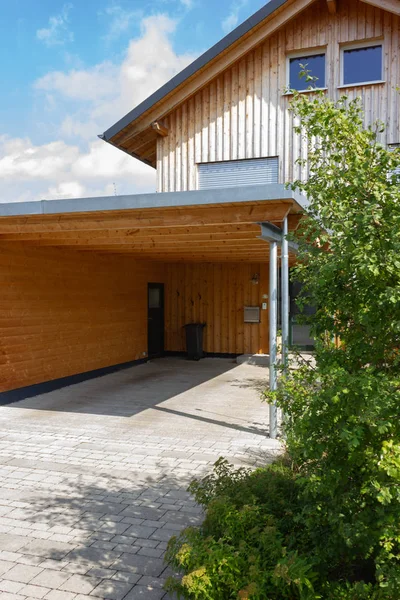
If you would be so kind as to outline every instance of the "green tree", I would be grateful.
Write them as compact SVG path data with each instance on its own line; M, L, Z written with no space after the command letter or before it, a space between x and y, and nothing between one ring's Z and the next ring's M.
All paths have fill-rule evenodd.
M400 176L400 150L391 151L378 142L385 126L364 127L361 103L343 97L337 102L330 101L322 94L315 94L312 98L296 93L290 108L299 119L298 134L304 138L308 149L307 161L301 161L308 169L307 182L295 181L291 187L303 191L310 201L309 214L296 237L299 244L299 260L295 275L304 285L304 297L318 307L311 323L316 342L315 366L305 365L284 378L275 398L285 411L288 453L300 468L299 482L304 503L298 519L308 530L319 566L330 578L334 575L349 580L377 581L389 598L400 598L400 281Z
M334 103L320 93L296 94L290 107L299 123L297 131L308 147L306 182L296 181L291 186L304 192L311 205L296 238L300 249L294 277L304 283L304 303L311 303L317 308L311 322L317 346L312 364L294 365L280 381L278 390L265 396L284 408L287 458L255 471L235 470L222 459L216 463L214 473L191 485L194 496L207 512L201 528L190 528L169 543L167 560L186 574L182 577L169 579L168 588L186 599L197 600L400 600L400 187L400 151L389 152L379 141L384 125L365 129L360 101L349 102L345 97Z

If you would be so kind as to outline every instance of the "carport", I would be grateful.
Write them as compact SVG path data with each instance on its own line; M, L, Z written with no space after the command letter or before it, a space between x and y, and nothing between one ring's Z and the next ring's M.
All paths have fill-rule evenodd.
M270 353L272 364L276 353L278 248L283 242L282 263L282 286L287 285L288 260L294 260L285 243L284 233L295 228L306 205L303 197L276 184L210 190L6 204L0 205L0 278L2 289L1 313L0 393L50 383L63 385L71 377L100 374L107 370L144 361L153 353L149 347L149 312L152 302L162 310L163 319L158 323L160 354L178 354L184 352L183 324L190 322L206 322L205 351L211 356ZM259 308L259 318L245 323L245 307ZM161 293L149 296L149 288L158 286ZM283 339L288 335L282 318Z

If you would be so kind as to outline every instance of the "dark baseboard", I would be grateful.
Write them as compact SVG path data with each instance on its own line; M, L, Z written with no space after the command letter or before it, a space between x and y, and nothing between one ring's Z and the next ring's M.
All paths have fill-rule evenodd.
M5 405L59 389L112 373L141 364L145 363L149 360L145 358L118 364L86 372L52 380L4 392L0 392L0 406Z
M205 358L229 358L233 359L238 357L239 355L240 354L220 353L205 353L204 359ZM188 357L186 352L173 351L165 351L163 356L170 357L179 357L184 358Z
M240 354L232 353L206 353L206 357L213 358L219 358L234 359L238 357L239 355Z

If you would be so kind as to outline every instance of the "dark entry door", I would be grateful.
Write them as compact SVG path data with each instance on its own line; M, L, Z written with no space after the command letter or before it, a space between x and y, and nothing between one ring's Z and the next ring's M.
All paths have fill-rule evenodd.
M148 286L148 356L153 358L162 356L164 352L164 284L154 283L150 283Z

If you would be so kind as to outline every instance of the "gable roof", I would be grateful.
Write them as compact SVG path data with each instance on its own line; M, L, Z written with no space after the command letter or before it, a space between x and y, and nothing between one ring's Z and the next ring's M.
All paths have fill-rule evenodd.
M158 132L163 133L162 123L153 128L154 122L160 119L208 83L221 72L305 9L316 0L271 0L240 25L203 54L150 96L98 137L152 167L156 167L156 145ZM395 14L400 15L400 0L359 0Z
M211 67L228 53L235 49L238 45L242 46L244 39L253 35L257 30L276 16L279 20L273 28L274 31L316 0L271 0L244 22L208 50L102 134L98 137L151 166L156 167L156 143L158 134L152 127L152 122L160 118L209 81L198 83L201 74L207 71L208 81L216 76L224 67L215 66L211 74ZM279 19L279 16L289 8L289 16ZM183 98L176 101L175 96L182 91ZM191 82L196 89L186 91ZM253 47L259 41L251 42L248 46ZM240 52L240 56L248 51L247 47ZM236 56L231 62L235 62Z
M123 117L102 134L99 137L107 142L133 121L137 119L150 108L153 106L202 68L237 41L244 35L282 6L288 2L288 0L272 0L264 6L218 42L185 68L160 88Z

